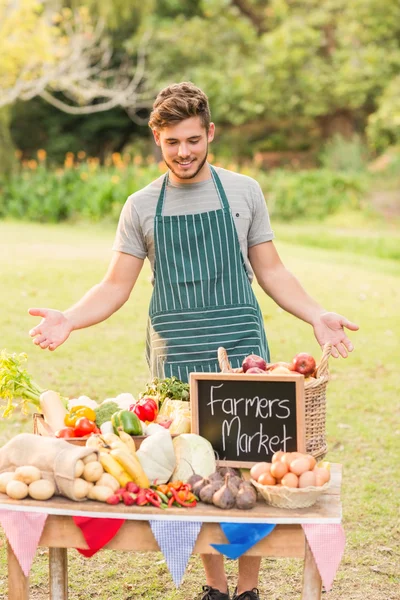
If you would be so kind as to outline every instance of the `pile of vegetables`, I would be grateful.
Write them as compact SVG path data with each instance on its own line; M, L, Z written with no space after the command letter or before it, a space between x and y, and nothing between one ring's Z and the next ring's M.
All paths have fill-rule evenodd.
M53 482L43 478L41 471L34 466L27 465L18 467L13 471L4 472L0 474L0 492L5 493L12 499L20 500L29 497L36 500L46 500L52 497L55 492L55 486Z
M213 505L225 510L235 508L246 510L252 509L256 505L257 497L257 493L250 481L243 480L235 469L228 467L221 467L208 477L203 478L196 474L189 479L193 489L193 493L199 497L202 502Z

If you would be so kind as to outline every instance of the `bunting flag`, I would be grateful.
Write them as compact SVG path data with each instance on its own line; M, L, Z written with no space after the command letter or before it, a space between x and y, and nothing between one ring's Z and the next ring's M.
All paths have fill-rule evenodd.
M211 544L211 546L229 558L236 559L243 555L246 551L255 545L259 541L271 533L275 526L274 524L248 523L219 523L225 535L229 542L229 544Z
M35 554L41 537L46 520L48 515L44 513L0 510L0 522L5 532L7 538L18 561L25 576L28 577Z
M324 588L328 593L332 588L334 579L344 553L345 543L345 533L341 524L303 524L302 527L315 560Z
M161 520L148 520L155 538L165 558L168 567L176 587L180 585L198 536L202 526L202 522L163 521Z
M77 526L81 529L89 549L84 549L76 548L80 553L86 557L91 557L106 545L116 534L125 521L125 519L112 519L92 517L81 517L73 516L72 518Z

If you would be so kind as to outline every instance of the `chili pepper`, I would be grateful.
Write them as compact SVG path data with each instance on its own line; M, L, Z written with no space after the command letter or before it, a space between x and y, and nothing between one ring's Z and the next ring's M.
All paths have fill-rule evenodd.
M195 501L190 502L186 502L180 499L178 493L176 490L172 490L172 493L176 502L180 505L186 507L191 507L189 508L196 506L197 502Z
M157 495L153 496L150 490L147 492L145 497L148 502L158 508L162 507L161 506L161 500Z
M168 508L172 507L172 506L175 501L175 499L173 495L172 494L168 501Z
M155 490L156 494L160 497L161 501L167 504L169 499L164 493L159 490Z
M181 481L174 481L176 482L172 482L168 483L169 489L171 490L173 489L178 490L182 488L183 482Z

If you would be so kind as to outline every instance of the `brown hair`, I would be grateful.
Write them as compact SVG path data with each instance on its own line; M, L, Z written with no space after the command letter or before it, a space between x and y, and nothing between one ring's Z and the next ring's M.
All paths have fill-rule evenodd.
M204 127L207 132L210 125L211 117L208 100L203 91L190 82L183 82L170 85L159 92L153 106L149 121L149 127L157 131L163 128L177 123L191 117L199 116Z

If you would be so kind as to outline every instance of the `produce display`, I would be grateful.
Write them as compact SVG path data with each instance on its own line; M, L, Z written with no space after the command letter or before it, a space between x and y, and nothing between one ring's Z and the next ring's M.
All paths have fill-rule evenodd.
M42 478L42 473L34 466L29 465L18 467L14 472L4 472L0 474L0 492L7 494L11 499L20 500L28 497L38 500L46 500L51 498L55 492L55 485L50 481Z
M299 488L320 487L326 484L330 479L330 466L328 462L323 462L316 464L315 458L310 455L297 452L286 452L279 451L274 454L271 463L263 462L257 463L251 468L250 473L252 479L261 485L272 486L280 486L290 488Z
M290 363L282 361L272 363L268 363L260 356L253 354L246 356L243 361L241 367L233 369L230 364L225 349L221 347L218 351L218 356L222 372L233 372L247 374L269 374L273 375L286 374L291 374L295 372L302 374L306 378L315 378L317 366L314 357L308 353L302 352L295 355Z
M233 508L246 509L254 508L257 500L257 494L251 482L243 480L235 469L228 467L221 467L206 477L200 477L195 473L189 480L193 488L193 492L202 502L213 505L224 510Z

